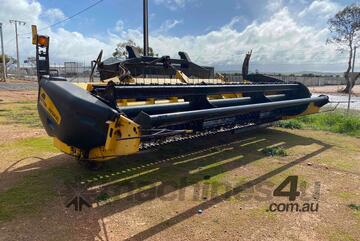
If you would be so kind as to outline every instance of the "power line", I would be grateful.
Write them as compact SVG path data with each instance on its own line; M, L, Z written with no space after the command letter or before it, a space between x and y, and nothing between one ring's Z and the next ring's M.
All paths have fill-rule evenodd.
M1 46L2 61L3 71L3 81L6 82L6 76L7 78L6 70L7 72L6 67L6 59L4 50L3 39L3 35L2 24L0 21L0 30Z
M83 13L92 8L100 3L104 1L105 0L99 0L97 1L91 5L70 16L66 18L55 23L40 29L37 31L41 31L47 29L48 29L55 26L60 24L73 18ZM18 35L26 35L33 34L30 32L28 33L23 33Z
M15 27L15 31L16 45L17 62L17 69L19 72L20 68L20 59L19 54L18 37L17 26L20 25L25 25L26 23L26 22L18 20L9 20L10 24L12 24L13 23Z

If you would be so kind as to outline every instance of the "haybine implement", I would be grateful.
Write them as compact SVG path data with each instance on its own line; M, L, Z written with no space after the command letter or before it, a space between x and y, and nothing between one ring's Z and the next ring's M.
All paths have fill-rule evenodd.
M200 66L192 62L187 53L179 52L180 58L140 56L134 48L127 47L128 57L125 61L111 58L101 62L102 51L93 65L90 82L84 83L73 83L55 75L49 66L49 37L34 33L33 42L36 46L37 70L39 83L38 110L41 121L49 136L53 137L54 145L63 152L83 160L94 162L101 162L115 157L133 154L145 149L222 132L232 132L302 115L318 113L321 107L329 102L327 96L312 97L307 87L300 83L288 82L258 74L248 74L248 67L251 54L247 54L243 66L243 82L227 82L222 75L215 76L213 68ZM96 66L100 74L100 82L91 82Z

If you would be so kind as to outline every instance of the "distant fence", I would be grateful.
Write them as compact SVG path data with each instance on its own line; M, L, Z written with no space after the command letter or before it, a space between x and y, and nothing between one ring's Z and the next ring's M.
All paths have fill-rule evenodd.
M64 76L69 76L80 75L89 76L91 71L91 66L83 66L79 65L73 66L65 66L53 65L49 67L51 68L50 69L59 73L59 75ZM8 68L7 71L10 74L27 75L31 76L32 75L36 76L36 67L21 67L19 72L16 68Z
M292 81L296 81L304 84L307 86L315 86L334 85L345 85L346 81L344 77L328 76L309 77L303 76L271 76L282 80L287 82Z
M306 85L307 86L315 86L334 85L345 85L346 81L344 77L334 76L322 76L312 77L300 76L280 75L268 75L268 76L276 78L286 82L294 81L302 83ZM242 75L236 75L226 74L224 75L227 80L231 82L239 82L243 81L243 79Z
M300 82L308 86L313 86L336 85L343 85L347 83L344 77L336 76L304 76L282 75L267 75L271 77L277 78L286 82L295 81ZM69 81L74 82L85 82L89 81L89 77L91 72L91 66L76 64L69 67L57 65L53 65L49 68L58 74L60 76L66 77ZM36 67L22 67L19 72L15 69L8 69L8 75L17 78L21 79L36 80ZM228 81L233 82L240 82L243 80L242 75L236 74L222 74ZM97 72L95 70L95 81L99 77Z
M91 66L84 66L78 65L69 67L63 66L53 65L51 66L50 67L51 73L55 73L59 76L66 77L69 81L74 82L85 82L89 81L89 77L91 72ZM36 80L37 78L36 67L21 67L19 72L16 68L7 69L9 70L7 72L9 77L13 77L19 79L32 80ZM97 74L95 71L95 75Z

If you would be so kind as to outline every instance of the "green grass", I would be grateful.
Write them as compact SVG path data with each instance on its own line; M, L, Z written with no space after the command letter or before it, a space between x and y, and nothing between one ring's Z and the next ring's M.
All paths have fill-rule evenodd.
M44 152L59 152L59 150L53 146L53 142L51 137L43 136L39 137L36 137L28 138L16 141L15 144L22 147L23 148L28 149L35 152L35 153Z
M0 222L10 220L21 214L29 214L36 213L45 205L55 197L54 181L54 177L58 176L61 181L64 176L65 178L70 174L60 169L54 169L47 171L33 173L27 176L11 188L4 192L0 192ZM21 159L29 157L42 156L43 153L56 153L59 151L54 147L53 147L51 138L47 137L35 137L33 138L28 138L5 143L0 145L0 153L6 153L6 155L2 157L4 161L8 159L12 160Z
M348 114L342 111L337 111L333 112L329 112L299 117L297 119L281 121L276 125L283 128L295 129L308 128L312 129L321 130L344 134L357 137L360 137L360 114L355 112L348 115Z
M96 198L97 201L105 201L111 198L109 195L110 194L104 193L100 193Z
M280 147L267 147L262 150L262 151L265 155L270 156L286 156L288 155L286 150L284 148Z
M21 124L25 125L29 127L37 128L42 126L39 118L38 115L36 104L36 102L30 101L29 102L25 102L9 103L2 104L0 107L0 124L4 125L5 124Z
M262 204L260 207L248 209L247 211L254 219L258 219L262 220L265 219L269 219L273 221L275 221L275 220L277 216L274 212L269 212L268 209L268 205L266 204Z
M57 180L65 181L67 180L71 181L75 173L68 168L53 168L49 170L36 172L23 178L22 181L5 191L0 193L0 222L5 221L9 221L21 215L37 215L45 207L52 207L51 202L56 201L57 193L56 187L57 185Z
M349 206L352 210L356 211L360 211L360 205L352 204L349 205Z
M296 119L290 119L292 120L281 121L277 122L276 125L278 127L289 129L302 129L304 127L303 123Z
M346 200L353 199L351 198L356 198L356 194L355 193L347 192L343 191L345 192L340 192L339 191L338 196Z
M335 230L337 231L332 231L330 234L329 240L334 241L355 241L355 240L349 233L339 230Z
M41 156L42 153L57 153L60 151L54 147L51 137L43 136L38 137L34 137L17 140L6 143L0 144L0 153L6 153L8 154L2 158L5 159L9 159L11 160L25 158L35 156Z

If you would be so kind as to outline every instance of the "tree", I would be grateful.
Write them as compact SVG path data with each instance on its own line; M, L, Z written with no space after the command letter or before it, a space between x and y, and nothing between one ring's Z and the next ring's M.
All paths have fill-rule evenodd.
M16 64L16 60L12 57L5 54L5 62L7 65L10 61L10 63L14 63L15 62ZM2 65L3 59L1 53L0 56L0 62Z
M6 55L5 56L5 64L7 65L9 63L16 63L16 60L10 56ZM0 73L2 77L3 69L3 57L0 53Z
M30 66L35 67L36 65L36 57L29 57L23 62L29 64Z
M352 68L352 64L354 56L353 52L355 47L359 45L360 35L360 6L356 4L352 4L339 11L335 16L329 19L328 23L328 27L332 36L327 40L328 43L337 44L339 51L349 51L349 55L346 72L345 72L344 76L347 82L347 87L342 91L348 93L355 84L357 78L350 78L350 72Z
M140 47L136 45L136 43L132 40L131 39L124 42L120 42L115 49L114 53L113 51L113 56L115 57L122 58L126 58L127 56L126 46L132 46L136 48L141 55L143 52L143 48ZM154 53L153 49L150 46L149 49L149 56L158 56L158 55Z

